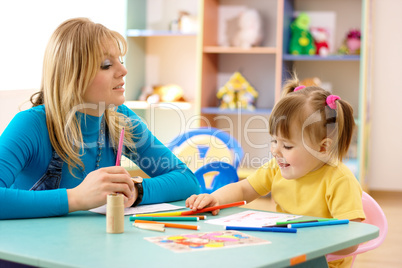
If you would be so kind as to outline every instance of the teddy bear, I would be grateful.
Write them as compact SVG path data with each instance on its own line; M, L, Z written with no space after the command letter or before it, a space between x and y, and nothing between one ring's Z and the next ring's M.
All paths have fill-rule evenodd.
M325 28L317 27L311 27L310 30L314 40L314 43L316 47L316 54L322 56L327 56L329 53L328 37L328 32Z
M294 55L315 55L316 51L313 38L309 30L310 18L307 14L302 12L296 18L291 24L291 37L289 45L289 52Z
M255 9L247 9L240 14L238 20L238 31L235 35L232 41L232 45L237 47L248 48L255 46L259 46L261 43L263 38L262 25L262 21L259 12Z
M147 86L143 87L142 90L141 94L139 98L140 101L146 101L149 103L170 102L181 101L187 101L184 97L183 91L181 87L177 85L173 84L166 84L168 85L163 85Z

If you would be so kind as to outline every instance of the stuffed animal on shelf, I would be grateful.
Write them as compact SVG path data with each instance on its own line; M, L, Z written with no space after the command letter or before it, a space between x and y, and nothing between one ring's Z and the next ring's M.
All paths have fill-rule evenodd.
M291 37L289 47L289 52L294 55L315 55L316 51L313 38L309 30L310 18L307 14L302 12L297 17L291 24Z
M341 54L354 55L358 55L360 54L361 40L361 35L360 30L356 29L351 29L347 34L343 44L340 48L338 52Z
M263 38L262 25L262 21L259 12L255 9L247 9L240 14L238 20L238 31L235 35L233 39L232 45L237 47L248 48L255 46L259 46L261 43Z
M251 110L255 110L254 104L255 100L258 96L258 93L250 84L239 72L235 72L231 77L228 82L224 83L226 84L218 90L217 95L218 99L221 99L220 109L231 109L233 110L238 108L243 109Z
M311 27L310 30L314 40L314 42L316 49L316 54L322 56L327 56L329 53L329 48L328 41L329 35L328 31L324 28L318 27Z
M171 84L166 85L146 86L142 89L142 92L139 98L140 101L146 101L149 103L170 102L181 101L186 101L184 97L183 91L181 87L177 85Z
M321 87L322 83L320 79L321 78L315 77L308 77L310 78L306 78L300 81L300 84L303 85L307 87L312 86L316 86Z

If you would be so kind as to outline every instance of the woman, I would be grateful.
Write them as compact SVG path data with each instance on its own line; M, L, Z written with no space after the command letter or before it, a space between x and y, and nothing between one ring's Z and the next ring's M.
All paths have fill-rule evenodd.
M44 217L63 215L74 211L91 209L106 204L106 195L116 192L124 193L126 206L181 200L200 190L194 174L159 141L152 134L138 116L124 105L124 76L128 73L120 58L126 54L127 45L123 36L85 18L77 18L65 21L54 32L45 51L42 83L40 91L31 97L32 108L17 114L0 137L0 219ZM135 184L123 167L115 166L117 146L120 132L124 126L125 130L123 154L134 162L153 179L146 179L141 183Z

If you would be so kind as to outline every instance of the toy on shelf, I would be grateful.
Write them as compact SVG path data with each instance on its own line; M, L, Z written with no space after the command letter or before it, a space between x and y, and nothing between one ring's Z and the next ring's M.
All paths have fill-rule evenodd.
M346 37L342 46L340 47L338 52L341 54L352 55L358 55L360 54L361 40L361 35L360 30L356 29L352 29L347 33Z
M314 42L316 49L316 54L322 56L327 56L329 53L329 47L328 43L329 35L328 31L324 28L320 27L311 27L310 30L314 40Z
M181 87L177 85L171 84L167 84L169 85L146 86L142 89L142 92L139 98L140 101L146 101L149 103L170 102L181 101L186 101L184 97L183 91Z
M170 30L173 31L179 31L182 33L187 34L185 33L190 33L190 34L198 32L198 18L195 16L186 11L179 11L178 19L171 21L170 26Z
M258 96L258 93L250 84L239 72L235 72L231 77L228 82L224 83L226 84L218 90L217 95L218 99L221 99L221 103L220 108L223 109L232 109L232 110L240 108L240 109L255 110L254 104L255 100Z
M262 21L259 12L255 9L247 9L240 14L238 20L238 31L235 35L233 39L232 45L237 47L248 48L255 46L259 46L261 43L263 38L262 25Z
M289 47L289 52L294 55L315 55L316 51L313 38L309 30L310 18L307 14L302 12L296 18L291 24L291 37Z
M322 83L320 79L321 78L315 77L308 77L310 78L306 78L300 81L300 84L303 85L307 87L312 86L316 86L321 87Z

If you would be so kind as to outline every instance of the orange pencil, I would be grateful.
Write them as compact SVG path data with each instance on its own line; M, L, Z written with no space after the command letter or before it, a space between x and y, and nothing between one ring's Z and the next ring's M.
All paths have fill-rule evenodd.
M215 206L209 207L195 211L186 211L181 213L182 216L186 215L190 215L207 212L212 211L218 209L222 209L232 207L245 205L246 203L246 201L240 201L238 202L230 203L228 204Z
M139 220L135 220L134 223L142 223L159 224L163 224L166 226L164 227L176 228L185 229L198 230L199 228L199 226L191 225L180 224L172 223L168 223L155 221Z

